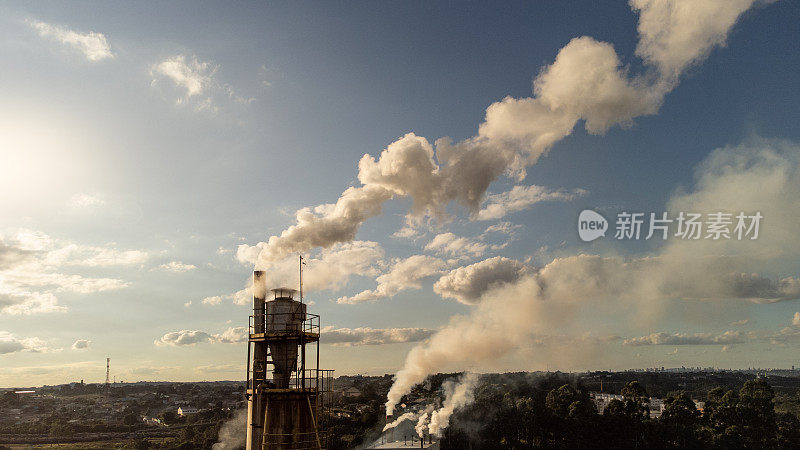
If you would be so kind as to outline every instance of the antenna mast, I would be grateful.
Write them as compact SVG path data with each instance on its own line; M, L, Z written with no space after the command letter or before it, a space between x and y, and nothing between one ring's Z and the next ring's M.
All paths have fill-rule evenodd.
M302 279L303 269L303 265L305 265L302 255L299 255L299 266L300 288L299 290L300 294L300 302L303 303L303 283Z
M107 357L107 367L105 383L105 387L108 388L110 383L110 357Z

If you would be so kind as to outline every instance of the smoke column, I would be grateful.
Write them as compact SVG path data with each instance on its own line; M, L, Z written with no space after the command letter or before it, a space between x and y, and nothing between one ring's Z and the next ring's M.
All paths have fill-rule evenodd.
M420 438L424 438L426 428L428 424L430 412L424 412L419 418L417 423L415 427L415 431Z
M628 126L635 117L656 113L665 95L677 86L680 76L687 68L704 60L714 48L725 44L727 34L742 14L754 4L756 0L630 0L631 8L639 13L637 54L643 62L647 71L638 77L629 77L612 46L585 36L574 39L559 51L554 63L544 68L533 82L534 97L518 99L508 97L489 106L477 136L454 145L445 140L437 141L437 155L443 164L433 178L438 181L422 194L400 188L399 177L359 177L362 181L396 187L394 194L411 195L417 208L411 211L438 211L436 207L452 199L471 207L480 202L489 183L504 172L519 174L554 144L570 134L578 120L583 119L588 132L599 135L614 125ZM395 406L414 385L422 381L437 367L487 361L508 353L511 339L503 337L509 325L512 335L517 327L512 318L485 311L489 318L456 317L427 343L411 350L389 393L386 405L387 414L392 414ZM523 297L536 303L541 288L533 277L526 277L532 290ZM451 348L468 346L460 335L475 334L476 349L470 348L467 355ZM464 184L474 178L476 182L464 190L466 197L459 197L446 187ZM376 165L388 164L397 157L389 146ZM484 168L486 176L475 178L475 170L465 160ZM371 157L365 156L359 166L362 171L373 166ZM530 331L517 330L521 337L529 335ZM478 327L472 331L467 326Z
M384 427L382 431L386 431L390 429L394 428L402 422L406 420L415 420L417 417L417 413L411 412L406 412L400 416L395 420Z
M212 450L236 450L244 447L246 442L247 412L246 408L235 412L233 418L223 424L219 431L218 442L212 445Z
M448 380L443 386L446 396L442 407L431 414L430 422L428 428L430 434L441 437L443 431L449 424L451 415L458 409L462 408L473 401L473 393L479 379L476 374L466 373L456 382Z

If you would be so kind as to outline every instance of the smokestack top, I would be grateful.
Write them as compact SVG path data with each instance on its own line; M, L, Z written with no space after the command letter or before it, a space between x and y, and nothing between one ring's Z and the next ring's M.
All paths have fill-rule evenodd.
M298 292L296 289L282 287L280 288L271 289L271 291L274 295L274 299L293 299L294 295Z
M260 299L263 301L266 295L265 288L266 290L265 279L265 272L263 271L257 270L253 272L253 279L252 290L254 299Z

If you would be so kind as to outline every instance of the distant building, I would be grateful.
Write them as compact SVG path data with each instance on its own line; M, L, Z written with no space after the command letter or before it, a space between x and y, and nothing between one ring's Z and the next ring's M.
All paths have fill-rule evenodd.
M198 413L198 409L193 407L183 406L178 408L178 415L183 416L191 415L194 414Z
M594 392L590 392L590 397L594 403L597 410L598 414L603 414L604 410L612 400L617 400L624 401L624 399L621 395L615 394L604 393Z
M359 397L362 395L359 389L358 389L354 387L350 387L342 391L342 396L345 397L349 397L353 398L355 397Z
M651 397L648 403L649 417L655 419L660 418L665 408L664 399Z
M592 401L594 402L597 412L602 415L604 411L612 400L617 400L624 401L623 395L594 392L590 392L589 394ZM663 413L665 408L664 399L651 397L643 404L648 408L649 417L652 419L659 419ZM702 414L704 409L705 402L695 400L694 403L698 411Z

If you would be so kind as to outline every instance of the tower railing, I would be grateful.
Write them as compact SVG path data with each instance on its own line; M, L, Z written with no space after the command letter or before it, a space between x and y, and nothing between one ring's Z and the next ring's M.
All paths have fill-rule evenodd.
M290 337L296 334L316 335L318 337L321 331L320 320L320 316L316 314L308 313L303 314L295 312L267 313L263 311L249 316L248 332L251 337L254 335L270 335L276 337ZM256 333L255 317L263 317L264 321L263 328L264 332ZM297 323L298 327L291 326L287 329L283 330L276 329L273 324L284 324L282 323L291 324ZM298 321L298 316L306 316Z

